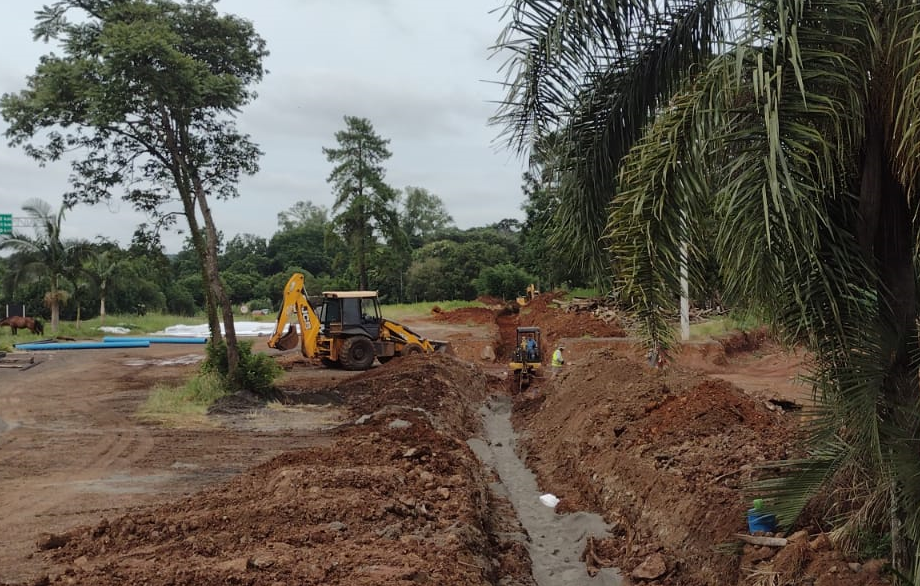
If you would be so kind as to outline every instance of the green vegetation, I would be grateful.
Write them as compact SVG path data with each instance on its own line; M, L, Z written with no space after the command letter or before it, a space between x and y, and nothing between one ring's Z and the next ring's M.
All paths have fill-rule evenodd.
M577 297L586 298L594 298L599 295L598 288L590 287L591 288L585 287L577 288L577 287L569 290L565 296L565 299L570 300Z
M47 290L43 294L43 300L50 310L50 324L49 333L53 334L58 332L61 305L72 295L61 287L68 278L74 283L76 273L87 253L86 242L62 239L61 232L65 211L63 206L55 213L49 204L39 199L34 199L24 204L22 208L37 225L35 238L17 231L0 238L0 251L14 251L18 253L11 257L8 274L9 282L15 285L21 282L47 282Z
M236 128L234 114L256 97L251 87L263 77L262 59L269 53L250 22L218 11L213 2L202 0L184 2L133 0L60 0L37 11L33 38L54 42L61 52L44 55L21 91L0 97L0 112L9 125L4 135L41 164L60 160L66 151L71 160L70 191L65 194L65 204L98 203L118 196L158 222L175 222L174 198L179 201L201 277L212 336L221 339L218 312L222 314L231 372L238 361L231 306L218 270L218 231L210 211L214 200L237 197L239 177L257 172L261 149ZM51 331L58 331L59 273L54 266L50 279ZM104 300L111 272L99 285Z
M469 307L485 307L482 303L475 301L448 300L450 301L408 303L383 305L380 310L384 317L397 321L412 317L427 316L431 316L431 310L436 306L445 311L449 311L460 308Z
M682 265L688 268L691 288L734 308L749 308L762 315L787 343L805 346L814 356L810 378L820 407L809 421L807 459L786 463L787 476L758 485L783 526L792 524L818 492L847 495L820 519L839 537L871 535L887 539L893 567L920 586L920 353L917 348L920 307L920 203L914 195L920 185L920 148L916 122L920 116L920 3L847 0L656 1L650 0L553 2L510 0L498 49L510 55L505 71L508 92L497 116L513 149L530 150L539 161L540 181L549 209L551 260L562 258L601 280L613 278L624 307L636 315L649 345L672 343Z
M144 405L140 408L138 413L140 417L168 424L179 425L204 422L209 407L217 400L227 394L220 376L214 373L200 373L181 386L158 385L152 391Z
M219 378L223 388L230 392L241 391L248 391L264 397L269 397L274 388L274 382L282 373L282 369L273 358L262 352L252 353L252 341L245 340L239 342L239 361L238 368L234 369L229 368L227 344L223 342L208 342L207 347L207 357L202 366L202 374L216 374Z
M334 167L327 180L332 186L336 197L332 210L338 214L333 218L335 229L348 245L350 263L358 278L358 289L368 290L371 255L377 248L377 233L387 238L389 249L397 250L406 248L405 234L400 229L395 204L399 193L383 181L386 174L382 163L392 156L387 146L389 141L375 133L372 123L367 119L350 116L345 116L346 129L335 133L338 148L323 148L323 153Z
M743 316L725 316L706 320L698 323L691 323L690 328L691 334L691 338L715 338L737 330L749 331L765 324L753 317Z

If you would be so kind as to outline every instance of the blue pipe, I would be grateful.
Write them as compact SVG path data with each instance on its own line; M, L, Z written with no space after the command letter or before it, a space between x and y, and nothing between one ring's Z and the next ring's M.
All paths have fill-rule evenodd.
M126 342L145 341L151 344L205 344L208 338L200 337L131 337L107 336L103 338L103 342L107 343L120 342L124 341Z
M101 349L124 348L144 348L149 347L150 343L145 341L134 341L132 342L78 342L56 343L32 343L16 344L15 347L22 350L56 350L79 349Z

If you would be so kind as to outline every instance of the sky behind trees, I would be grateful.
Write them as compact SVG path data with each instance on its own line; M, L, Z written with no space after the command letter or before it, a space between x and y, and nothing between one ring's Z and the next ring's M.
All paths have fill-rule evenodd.
M215 205L216 224L228 236L246 232L268 237L277 229L277 214L302 199L330 207L334 198L326 180L331 170L321 147L334 145L334 133L343 126L345 114L369 118L381 136L391 139L386 181L394 187L420 186L440 196L459 227L480 226L509 217L520 218L522 162L494 143L499 129L486 124L503 92L497 83L501 61L488 50L501 30L499 0L469 0L459 3L424 0L278 0L257 3L245 0L221 0L217 9L251 19L271 52L265 63L270 73L256 89L260 97L239 115L239 124L265 151L259 175L242 180L241 199ZM62 162L43 168L4 141L0 145L0 212L21 215L21 203L37 196L56 206L67 188L68 164ZM0 93L20 91L42 55L59 49L31 39L35 12L43 2L22 1L7 6L0 24ZM81 206L67 214L65 236L91 239L101 234L127 245L136 226L144 219L123 202L113 201L109 206ZM178 251L184 235L163 234L168 252ZM0 133L7 126L0 120Z

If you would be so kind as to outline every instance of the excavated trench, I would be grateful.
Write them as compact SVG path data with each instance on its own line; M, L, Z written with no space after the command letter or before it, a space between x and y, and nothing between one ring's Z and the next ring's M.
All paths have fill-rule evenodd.
M541 493L534 473L529 469L519 454L518 438L511 421L512 401L508 395L491 395L480 407L483 438L471 438L467 443L484 465L493 471L499 479L489 488L512 503L518 521L526 534L521 536L531 558L533 577L539 586L616 586L622 584L619 572L612 568L602 568L593 576L588 573L582 555L590 537L601 539L609 536L607 525L598 514L579 512L561 515L540 501ZM507 310L496 311L495 320L499 336L496 353L500 360L506 359L516 344L516 329L519 324L519 315Z
M593 577L589 575L581 558L589 537L603 538L608 536L608 527L599 515L583 512L560 515L540 501L541 494L534 474L517 455L517 437L510 420L511 400L506 396L491 396L480 409L483 419L484 440L476 437L466 442L484 464L495 472L500 481L492 485L492 490L509 499L526 534L524 541L530 555L534 579L539 586L617 586L623 583L615 569L602 569Z

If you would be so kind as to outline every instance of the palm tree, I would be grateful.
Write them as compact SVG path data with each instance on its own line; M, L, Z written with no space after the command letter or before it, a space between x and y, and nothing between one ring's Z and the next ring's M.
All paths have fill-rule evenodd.
M66 276L79 264L85 245L84 241L62 240L61 231L66 206L62 206L56 214L47 202L39 199L31 199L21 207L35 224L36 232L35 238L19 232L0 237L0 251L7 250L17 253L10 260L10 276L14 284L26 280L48 279L49 289L45 296L45 302L51 311L51 331L57 333L59 326L61 304L65 303L69 296L64 287Z
M723 276L728 301L762 311L788 342L805 344L816 356L812 379L822 414L815 422L807 460L787 463L793 475L767 484L781 501L781 520L790 524L812 494L823 487L847 485L852 496L836 533L843 537L866 533L889 537L894 566L920 584L920 409L917 260L920 256L920 124L920 2L905 0L580 0L552 3L541 0L510 0L497 50L511 54L506 64L508 94L497 115L511 145L521 150L553 130L562 136L560 203L553 218L557 240L572 259L597 272L612 272L603 260L606 247L613 254L620 296L641 315L649 343L671 343L673 331L666 319L675 309L682 241L688 238L699 249L707 218L716 217L719 227L712 243Z
M99 308L100 324L104 326L106 314L106 299L108 284L116 269L122 264L122 260L116 257L115 249L107 249L96 252L88 257L83 266L83 270L97 286L99 291L100 304Z

